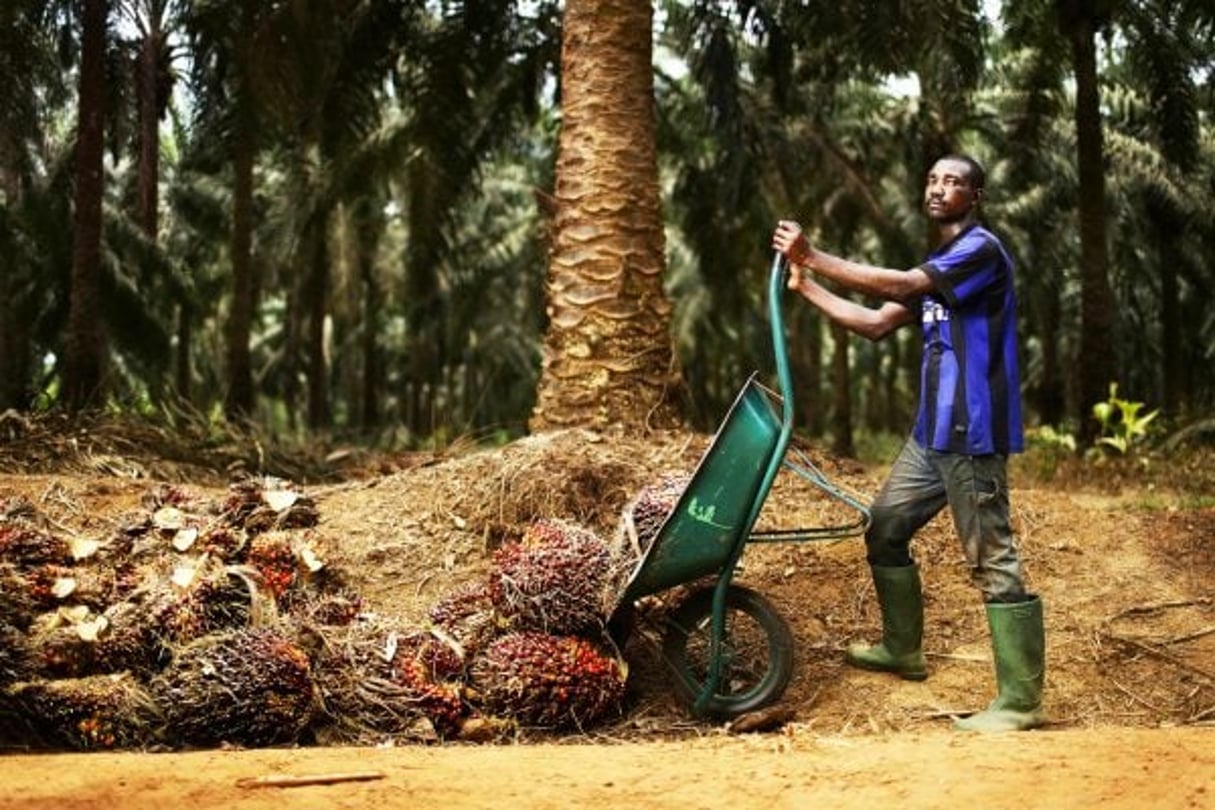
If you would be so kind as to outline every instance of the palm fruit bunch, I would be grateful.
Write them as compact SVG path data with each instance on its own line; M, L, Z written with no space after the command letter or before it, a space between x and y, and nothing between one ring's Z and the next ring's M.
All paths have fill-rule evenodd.
M96 674L98 665L97 649L94 642L83 637L70 625L58 625L40 629L28 638L28 665L38 675L57 678L74 677Z
M623 522L630 539L634 544L638 555L644 555L652 544L660 530L690 482L690 476L680 473L665 473L654 482L643 487L626 509Z
M292 599L286 607L293 618L308 624L327 626L347 626L356 620L363 607L363 598L356 593L340 590L332 592L304 593L297 598Z
M118 573L111 569L99 566L45 566L34 571L32 577L41 593L48 589L56 604L68 604L85 605L98 611L103 610L113 602L118 592Z
M300 570L298 558L289 540L284 535L277 533L256 535L252 540L247 553L246 562L257 571L261 583L267 592L276 599L281 599L299 580Z
M490 598L499 615L515 630L534 630L560 635L574 635L598 629L605 621L605 591L610 564L610 554L607 545L593 532L574 524L555 520L540 520L529 525L519 541L501 546L494 552L489 579Z
M148 621L147 607L139 602L123 601L112 606L104 612L105 625L98 634L95 645L96 672L116 672L128 670L138 675L143 675L156 671L168 659L168 651L156 625Z
M228 743L252 747L294 742L312 720L316 705L309 660L305 652L285 635L272 628L258 628L211 635L197 640L175 652L172 662L150 684L153 695L165 713L167 739L176 744L207 746Z
M72 570L65 566L59 565L43 564L28 570L23 577L29 599L40 609L53 608L61 601L63 584L72 580Z
M72 561L71 551L67 542L48 532L18 522L10 523L0 524L0 559L25 566L56 565L65 565Z
M470 658L487 645L499 632L499 625L488 583L480 580L459 588L440 599L428 610L428 617L435 631L450 637L461 649L466 657Z
M399 632L395 625L369 615L347 626L313 628L323 638L312 672L320 692L327 723L318 734L327 743L360 743L398 735L428 739L450 733L464 712L456 680L463 666L459 654L439 638L427 633Z
M249 479L231 484L221 508L221 513L227 525L243 527L250 535L277 529L307 528L316 525L320 518L314 499L300 492L289 482L270 477L262 479Z
M154 671L163 659L163 643L158 626L149 620L148 608L138 600L117 602L101 612L84 603L62 604L54 610L42 613L30 627L26 639L26 665L31 673L45 677L79 677L129 670L139 675Z
M444 639L428 631L412 631L394 638L395 652L392 661L394 672L405 678L421 678L433 681L449 681L459 679L464 671L464 658L459 650Z
M250 516L262 506L262 483L254 477L231 483L221 506L221 513L225 521L231 526L244 526Z
M233 562L241 559L246 549L248 538L243 529L236 527L220 524L214 524L205 528L200 536L198 545L201 550L214 556L218 559L228 562Z
M0 613L0 687L12 683L26 679L30 675L26 633L6 622Z
M505 635L491 643L471 664L471 677L474 688L487 712L512 718L524 725L546 728L583 728L620 711L625 693L626 670L617 660L602 653L588 639L534 632L516 632Z
M152 512L167 506L176 508L188 512L198 512L205 511L206 503L200 495L178 486L166 483L161 483L146 491L141 498L141 506Z
M13 565L6 563L0 563L0 620L22 631L28 628L40 608L33 598L30 586L22 573Z
M235 570L215 564L202 567L168 589L159 590L149 608L147 621L163 642L179 644L216 632L247 627L250 623L259 601L254 587Z
M147 690L129 672L110 675L95 675L87 677L29 681L11 685L0 694L0 713L8 722L2 723L13 733L22 728L21 742L33 740L46 747L84 750L140 747L154 741L160 724L159 710Z
M461 652L439 637L424 631L411 633L397 640L396 653L392 661L393 680L415 695L418 706L440 736L447 736L458 730L460 722L465 713L458 683L463 674L464 660Z

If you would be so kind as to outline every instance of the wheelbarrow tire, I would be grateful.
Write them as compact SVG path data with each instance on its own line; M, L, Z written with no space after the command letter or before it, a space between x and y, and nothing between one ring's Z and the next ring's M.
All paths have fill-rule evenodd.
M725 721L763 707L779 699L790 681L793 665L793 635L787 623L768 599L754 590L730 584L725 595L725 635L722 646L731 659L717 687L696 713L708 719ZM682 700L694 710L708 680L709 646L711 641L714 585L693 592L670 616L663 642L664 656L674 670L677 689Z

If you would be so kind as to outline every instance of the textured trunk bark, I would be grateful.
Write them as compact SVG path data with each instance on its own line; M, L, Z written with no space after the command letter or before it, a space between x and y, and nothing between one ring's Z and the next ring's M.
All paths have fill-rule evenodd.
M105 340L100 318L100 261L101 257L105 83L105 35L108 11L106 0L84 0L83 6L76 159L72 278L64 363L63 395L66 406L75 411L100 404L103 398Z
M562 62L562 122L557 163L555 235L549 270L548 303L549 324L544 343L543 367L531 423L532 430L570 426L601 427L621 425L637 428L674 425L676 415L669 394L676 373L669 327L671 308L663 290L664 242L655 145L650 3L639 0L568 0L564 14Z

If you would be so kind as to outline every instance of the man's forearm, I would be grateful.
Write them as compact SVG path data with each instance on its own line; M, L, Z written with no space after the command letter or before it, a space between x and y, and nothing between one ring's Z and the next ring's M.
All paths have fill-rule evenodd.
M910 321L912 317L909 310L900 304L888 303L879 309L872 309L832 293L806 274L802 273L798 279L796 290L834 322L859 335L871 340L879 340L901 325Z
M845 259L812 247L799 263L821 276L857 292L885 300L906 301L922 293L922 284L907 271L882 268Z

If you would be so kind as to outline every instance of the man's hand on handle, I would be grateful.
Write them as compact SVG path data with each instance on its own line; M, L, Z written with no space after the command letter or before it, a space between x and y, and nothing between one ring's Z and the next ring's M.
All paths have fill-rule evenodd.
M789 260L790 266L788 285L789 289L798 289L801 279L800 268L809 262L811 255L811 247L803 232L801 227L797 222L789 220L780 220L773 235L772 242L773 249L781 253Z

